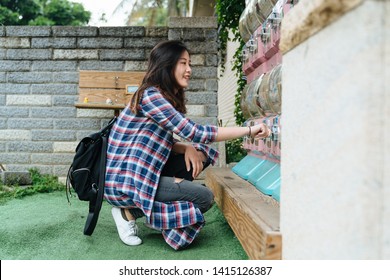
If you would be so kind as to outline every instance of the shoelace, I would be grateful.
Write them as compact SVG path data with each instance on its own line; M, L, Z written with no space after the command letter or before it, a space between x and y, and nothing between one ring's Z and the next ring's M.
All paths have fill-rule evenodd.
M135 222L136 221L133 221L129 223L129 227L130 235L138 235L138 227Z

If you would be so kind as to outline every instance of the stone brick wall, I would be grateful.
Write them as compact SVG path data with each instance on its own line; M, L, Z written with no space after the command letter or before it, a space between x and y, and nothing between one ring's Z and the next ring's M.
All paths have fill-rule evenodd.
M214 17L203 18L170 18L168 27L52 27L0 26L0 162L9 171L25 171L33 167L38 168L43 173L56 175L60 177L65 176L78 141L85 136L101 128L113 115L113 110L102 110L76 109L74 104L78 97L79 70L118 71L145 71L147 58L152 47L161 40L172 39L181 39L190 47L193 67L192 81L186 93L188 108L188 116L198 123L217 123L217 25Z

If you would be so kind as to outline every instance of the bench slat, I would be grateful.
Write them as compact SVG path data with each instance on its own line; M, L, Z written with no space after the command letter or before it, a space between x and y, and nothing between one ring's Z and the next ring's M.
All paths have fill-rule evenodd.
M250 259L281 259L281 255L282 239L279 230L279 223L280 217L279 204L273 199L261 193L252 185L235 174L228 168L211 168L206 170L206 185L213 191L216 202L223 213L227 221L244 248Z

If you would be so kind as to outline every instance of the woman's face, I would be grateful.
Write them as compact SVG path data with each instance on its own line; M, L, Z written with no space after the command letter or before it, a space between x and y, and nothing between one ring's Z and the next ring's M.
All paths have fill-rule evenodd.
M188 51L184 51L178 61L175 67L174 74L177 83L180 87L181 88L187 88L189 84L189 80L191 75L190 59Z

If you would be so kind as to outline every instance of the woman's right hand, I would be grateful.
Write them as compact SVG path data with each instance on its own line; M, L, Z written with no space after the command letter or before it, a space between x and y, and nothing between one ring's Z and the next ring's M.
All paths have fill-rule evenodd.
M202 172L203 168L203 163L207 160L205 155L200 151L196 150L192 145L187 145L186 149L184 154L187 171L191 170L191 165L193 169L193 173L192 176L194 179Z

